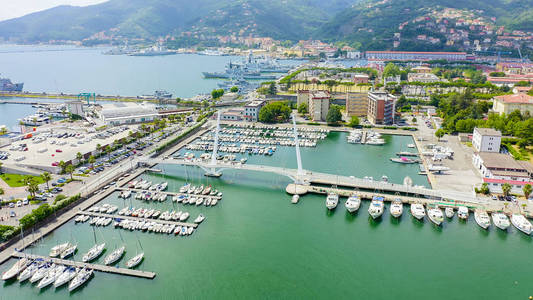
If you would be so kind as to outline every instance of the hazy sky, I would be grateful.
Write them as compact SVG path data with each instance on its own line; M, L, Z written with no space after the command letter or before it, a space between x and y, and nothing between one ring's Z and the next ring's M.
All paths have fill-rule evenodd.
M4 20L18 17L34 12L54 7L60 5L66 5L83 6L105 2L108 0L0 0L0 20Z

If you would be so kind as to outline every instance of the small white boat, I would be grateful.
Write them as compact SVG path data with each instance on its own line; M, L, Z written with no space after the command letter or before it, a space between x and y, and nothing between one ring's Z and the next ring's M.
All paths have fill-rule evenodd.
M510 224L509 218L503 213L499 212L497 213L492 213L492 220L495 226L500 229L505 231L509 227L511 223Z
M469 216L469 212L467 207L461 206L460 208L459 206L458 212L457 214L459 219L466 220L467 220Z
M62 286L64 284L65 284L74 278L78 272L78 271L79 270L74 267L69 267L55 280L54 285L55 288Z
M204 221L205 220L205 216L203 214L199 214L197 218L194 220L195 221L193 222L198 224Z
M297 204L299 201L300 196L296 194L292 196L291 203L293 204Z
M475 210L474 213L474 218L476 222L481 228L486 229L490 226L490 218L486 211L482 210Z
M384 210L384 206L383 197L375 196L374 196L372 201L369 207L368 211L370 215L373 219L376 219L383 215Z
M107 256L105 257L104 262L105 265L109 265L114 263L116 262L124 255L125 251L125 246L122 246L116 249L111 253Z
M447 218L453 218L453 217L455 213L454 209L451 207L446 207L445 210L445 214Z
M70 282L69 286L69 290L70 292L82 285L90 279L92 274L93 274L93 270L91 269L87 269L85 268L78 272L78 273L74 279Z
M126 262L126 266L129 268L133 268L140 264L144 257L144 253L140 253L130 259Z
M411 213L416 219L421 220L423 219L425 215L425 211L424 206L420 203L413 203L410 205L410 209Z
M444 219L444 217L441 209L437 207L433 207L433 208L428 209L427 214L429 218L432 222L438 226L440 226L442 223Z
M189 218L190 214L188 212L184 212L180 217L180 219L179 220L183 222L184 221L185 221Z
M519 230L528 235L530 235L532 231L533 230L532 225L527 219L527 218L520 214L513 214L511 217L511 223Z
M51 250L49 254L50 257L56 257L60 255L63 251L72 246L69 242L61 244L55 246L51 248Z
M390 207L390 212L393 217L398 218L402 215L403 211L403 204L401 200L399 199L395 199L392 203Z
M414 148L417 146L414 144L408 144L407 147L410 148Z
M71 246L67 248L62 252L61 251L60 258L63 259L64 259L72 255L76 252L77 248L77 245L71 245Z
M103 251L105 248L105 243L103 243L98 245L98 244L93 246L82 258L82 261L85 262L89 262L95 259L99 256L100 256Z
M359 196L355 195L351 195L347 200L345 203L345 208L346 208L348 212L352 213L358 210L360 206L361 202L361 200Z
M26 268L31 262L30 260L24 257L20 259L10 268L10 269L3 273L2 278L2 280L8 280L16 276Z
M334 193L330 193L327 195L326 202L326 207L330 210L335 209L338 204L338 198L339 200L338 194Z

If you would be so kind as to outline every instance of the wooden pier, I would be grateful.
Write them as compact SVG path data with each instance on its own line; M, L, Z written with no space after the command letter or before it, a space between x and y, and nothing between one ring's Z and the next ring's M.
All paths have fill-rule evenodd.
M88 263L81 262L70 260L61 259L23 253L14 251L11 257L20 258L24 257L32 259L42 259L46 261L52 262L56 264L81 268L89 268L97 271L109 273L129 276L150 279L155 279L156 273L152 272L130 269L124 268L120 268L116 266L110 266Z
M197 228L198 224L194 223L191 223L167 220L160 219L146 218L135 217L131 216L117 215L102 213L91 212L85 211L80 211L76 213L83 215L87 215L95 217L102 217L124 219L137 221L154 222L160 223L163 224L181 226L186 226L190 227Z

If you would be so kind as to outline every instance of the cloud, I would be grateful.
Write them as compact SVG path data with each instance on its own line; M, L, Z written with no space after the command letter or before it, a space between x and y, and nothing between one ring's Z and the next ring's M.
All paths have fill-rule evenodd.
M20 17L24 15L62 5L85 6L89 5L96 4L108 1L109 0L15 0L0 0L0 20L3 20Z

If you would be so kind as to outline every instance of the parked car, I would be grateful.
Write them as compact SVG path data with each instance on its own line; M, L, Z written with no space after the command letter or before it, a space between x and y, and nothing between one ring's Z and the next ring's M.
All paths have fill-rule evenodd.
M28 205L29 203L28 199L24 199L22 203L24 205Z
M60 149L56 149L57 154L58 153L61 153L63 151Z
M22 205L22 200L21 202L20 200L16 202L16 206L19 207L23 206Z

